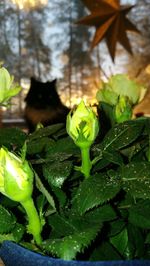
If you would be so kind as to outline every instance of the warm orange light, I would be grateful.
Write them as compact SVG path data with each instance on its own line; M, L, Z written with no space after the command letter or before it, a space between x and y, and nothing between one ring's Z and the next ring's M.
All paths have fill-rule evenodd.
M48 2L48 0L11 0L13 4L14 4L20 9L28 10L33 9L34 9L45 6Z

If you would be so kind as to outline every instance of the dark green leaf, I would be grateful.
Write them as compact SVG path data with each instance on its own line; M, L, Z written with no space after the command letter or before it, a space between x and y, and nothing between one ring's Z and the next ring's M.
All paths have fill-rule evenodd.
M121 168L121 176L123 183L123 189L134 197L146 199L146 198L150 198L150 163L148 162L133 162Z
M145 124L145 131L148 135L149 137L150 135L150 118L148 117L144 118L146 119Z
M60 187L62 186L64 182L70 174L72 169L72 162L68 161L64 161L66 162L55 162L51 164L44 164L43 167L43 173L46 179L48 180L49 184L54 185L52 186Z
M102 159L95 164L93 168L93 172L97 172L97 171L102 169L109 165L110 163L110 161L105 158Z
M103 154L103 158L104 158L110 162L116 164L120 165L120 167L123 163L123 160L121 155L117 152L113 151L109 152L111 151L104 151Z
M116 196L120 189L120 185L116 178L116 180L109 179L107 175L97 174L96 175L84 180L81 184L74 199L73 204L73 205L78 211L81 214L85 213L88 210L98 205L108 201L114 197Z
M110 238L110 241L111 243L116 249L119 253L119 254L124 255L125 252L127 248L128 242L128 233L126 228L124 228L121 232L114 236Z
M103 149L104 150L118 150L128 145L134 141L140 134L144 125L145 124L141 121L140 121L134 120L136 121L129 121L119 124L115 125L106 135L102 143Z
M121 260L122 258L116 250L111 244L107 242L103 242L101 245L95 248L90 258L91 261L108 261L117 260Z
M139 141L133 145L129 147L125 148L120 151L121 153L122 154L127 157L128 157L128 160L131 161L131 159L135 157L135 158L139 157L139 155L140 153L142 157L143 153L143 152L148 143L148 140L146 138L142 139L141 141Z
M67 198L66 195L61 188L53 186L51 188L58 202L58 205L60 208L64 206L66 202Z
M53 154L58 153L62 152L60 153L73 154L80 154L80 149L74 144L73 140L69 137L66 137L61 139L54 143L56 144L52 146L49 146L47 150L47 154Z
M41 181L39 177L35 171L35 175L36 185L39 191L41 191L41 192L45 197L49 203L50 205L53 209L54 211L55 209L55 204L54 200L52 196L49 192L45 187Z
M25 133L18 128L1 128L0 131L0 146L4 145L5 146L9 148L11 144L12 145L18 146L18 148L22 147L26 139L26 133Z
M71 235L63 237L63 238L52 239L50 240L44 241L43 246L44 249L52 254L65 260L70 260L75 259L78 252L83 252L84 248L88 247L88 246L95 238L98 232L98 228L94 228L94 225L93 228L91 227L80 232L80 231L77 232Z
M6 233L8 233L14 228L16 221L15 217L6 209L4 207L0 205L0 232L1 234Z
M56 153L48 154L47 155L47 160L51 161L52 162L57 161L62 162L66 160L72 156L73 155L63 152L54 152Z
M22 238L25 231L25 228L22 224L16 223L14 228L13 228L12 232L15 242L18 242L16 243L20 242L20 241Z
M125 226L125 222L123 220L119 219L120 220L116 220L110 223L110 229L109 236L111 236L111 237L116 235L120 233L123 229Z
M59 162L64 161L71 157L73 155L65 153L64 153L58 152L60 153L49 154L45 156L47 156L46 158L42 158L34 159L30 160L32 164L42 164L56 162L56 161Z
M56 125L51 125L44 128L41 128L37 130L31 134L30 134L28 139L29 141L37 139L39 140L41 138L53 135L54 134L61 129L63 129L61 128L65 125L63 124L54 124Z
M145 244L144 246L145 239L143 233L142 235L142 230L135 226L129 223L127 227L128 231L128 232L129 243L128 244L131 256L131 258L139 258L143 257L145 249Z
M132 224L144 229L150 229L150 200L143 200L133 206L129 209L129 220Z
M110 206L103 206L98 209L93 210L89 212L82 216L80 216L76 213L72 211L70 213L70 211L66 213L66 217L63 215L55 214L48 218L49 222L49 223L53 230L54 233L60 237L69 235L77 232L78 231L84 231L87 227L87 229L91 227L97 227L100 231L101 225L102 227L102 222L113 219L117 216L113 210Z
M89 222L91 222L91 224L98 223L102 223L107 221L111 221L115 219L116 218L116 214L112 207L111 206L107 204L107 205L97 207L96 209L93 209L84 214L84 219L85 219Z
M44 138L39 138L38 142L37 139L35 139L31 141L28 142L27 149L27 153L30 154L36 154L41 152L48 146L53 146L54 144L54 140L52 140L46 137L42 137Z
M62 236L66 236L72 234L76 231L76 227L73 225L71 220L62 216L57 213L49 217L48 221L50 226L52 227L53 231L59 235L59 237Z
M149 232L146 238L146 241L145 242L149 244L150 244L150 232Z

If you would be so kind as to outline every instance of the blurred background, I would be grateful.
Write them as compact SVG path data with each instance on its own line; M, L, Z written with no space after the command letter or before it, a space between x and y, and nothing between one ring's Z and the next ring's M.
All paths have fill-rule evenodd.
M24 1L10 0L0 0L0 61L9 71L15 77L15 81L19 82L23 88L20 94L12 100L12 105L7 111L3 108L3 120L19 119L23 119L24 105L24 98L28 91L30 84L30 78L35 77L43 82L57 78L57 89L62 101L66 106L71 107L79 103L80 99L87 100L94 105L96 92L99 88L102 81L107 79L112 75L118 73L127 73L130 77L135 79L142 83L149 88L150 82L150 0L124 0L120 1L121 5L135 5L127 15L130 20L140 30L140 34L132 33L127 33L133 50L133 55L131 55L118 43L114 63L112 60L104 40L91 51L90 44L96 28L77 24L75 22L89 13L86 7L81 0L29 0ZM31 2L35 2L34 8ZM21 4L25 1L25 5Z

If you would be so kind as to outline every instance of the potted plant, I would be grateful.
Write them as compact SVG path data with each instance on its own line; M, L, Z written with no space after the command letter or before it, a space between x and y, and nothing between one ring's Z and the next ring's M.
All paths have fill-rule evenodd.
M1 244L0 255L6 266L44 265L67 266L85 265L84 266L150 265L150 128L150 119L143 117L136 119L131 119L133 106L139 98L134 102L126 95L120 96L120 91L115 95L111 90L111 98L117 99L114 105L107 101L100 102L100 107L110 125L104 132L101 122L101 114L99 120L92 108L88 106L82 101L77 108L69 113L65 129L63 124L52 125L45 128L38 126L36 131L31 134L27 134L18 128L0 128L0 190L1 194L0 201L0 240ZM14 86L7 81L12 80L6 69L2 68L0 75L0 85L2 79L6 91L10 93ZM101 91L96 96L100 101Z

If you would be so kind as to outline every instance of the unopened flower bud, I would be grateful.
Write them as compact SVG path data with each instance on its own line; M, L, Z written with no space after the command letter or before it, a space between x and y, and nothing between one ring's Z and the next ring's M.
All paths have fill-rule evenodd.
M5 148L1 148L0 151L0 192L11 199L12 200L20 202L26 201L27 199L31 197L32 192L33 188L33 172L28 163L28 162L10 152Z
M97 97L98 102L104 102L114 106L117 104L118 97L121 96L126 96L129 98L130 102L132 105L133 106L139 102L140 101L141 101L145 94L147 90L147 89L142 86L135 81L128 78L129 77L123 74L116 74L110 78L108 82L104 83L103 83L101 88L97 93L96 97Z
M67 117L67 124L66 126L68 134L69 134L74 141L77 146L82 147L86 147L91 145L94 141L98 133L99 129L99 125L97 117L95 113L92 109L93 108L85 106L84 101L81 101L76 110L69 113Z
M129 100L128 97L122 96L120 96L117 104L115 107L115 118L117 123L121 123L128 120L131 120L132 116L132 105L131 105Z
M21 88L19 85L13 83L14 78L12 77L14 76L10 76L9 72L3 67L1 67L0 70L0 104L6 104L10 98L14 96L20 92Z
M116 105L116 104L118 100L118 95L113 91L109 85L105 84L103 85L103 89L101 89L97 92L96 97L98 101L99 102L103 102L108 104L112 106Z

